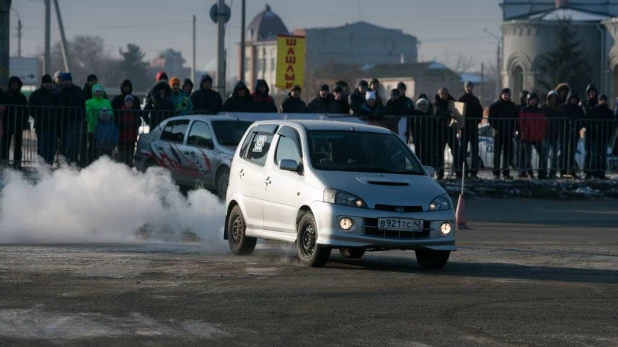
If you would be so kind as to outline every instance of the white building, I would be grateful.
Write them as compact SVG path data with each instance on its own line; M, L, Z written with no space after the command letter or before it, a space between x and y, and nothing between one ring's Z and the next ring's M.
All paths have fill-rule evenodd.
M502 38L503 45L501 75L503 85L511 88L514 95L519 95L522 90L538 90L537 79L539 74L538 67L544 54L553 50L555 46L555 35L560 19L570 18L592 66L592 81L603 94L614 95L618 90L618 77L616 71L618 64L618 48L614 47L615 38L618 38L618 22L611 17L618 17L618 0L504 0L501 4L503 12Z

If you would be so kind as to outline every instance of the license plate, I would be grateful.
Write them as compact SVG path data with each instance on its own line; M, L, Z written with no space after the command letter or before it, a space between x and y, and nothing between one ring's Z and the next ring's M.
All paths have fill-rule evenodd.
M378 218L377 226L379 230L392 231L422 232L424 225L424 220L411 219L389 218Z

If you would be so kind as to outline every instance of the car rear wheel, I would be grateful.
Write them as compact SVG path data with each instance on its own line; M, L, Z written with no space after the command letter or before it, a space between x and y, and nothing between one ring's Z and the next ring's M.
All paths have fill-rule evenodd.
M318 231L316 222L314 216L311 212L307 212L301 219L298 225L297 244L297 252L302 264L311 267L323 267L328 262L332 248L317 244Z
M217 174L215 182L216 192L217 195L220 200L223 201L226 199L227 190L229 181L229 174L230 172L228 168L224 168L219 170Z
M365 249L361 248L342 248L340 249L339 250L340 254L345 258L354 259L361 259L365 252Z
M444 251L422 250L416 250L416 256L418 264L423 268L430 269L439 269L443 268L446 264L448 260L450 255L450 251Z
M239 206L235 206L230 213L227 223L228 239L230 250L236 255L249 255L254 251L257 239L245 236L246 225L241 211Z

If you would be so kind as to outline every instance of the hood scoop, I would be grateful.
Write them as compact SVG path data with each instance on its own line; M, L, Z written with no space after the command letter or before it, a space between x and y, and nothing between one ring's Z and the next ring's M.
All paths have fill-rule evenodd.
M409 186L409 181L403 180L395 180L382 177L377 177L373 176L375 177L357 177L358 181L364 184L368 184L382 186L389 186L398 187Z

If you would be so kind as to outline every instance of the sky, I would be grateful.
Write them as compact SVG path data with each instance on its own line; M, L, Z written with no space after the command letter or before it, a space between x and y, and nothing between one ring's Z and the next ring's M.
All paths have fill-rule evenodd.
M473 59L478 70L481 62L492 63L496 60L497 39L484 32L484 28L496 35L500 35L502 15L498 0L259 0L246 0L246 24L269 3L273 12L280 16L290 32L296 28L333 27L362 20L384 27L400 29L406 33L417 37L421 43L419 50L419 61L452 61L460 54ZM215 0L58 0L68 40L77 35L100 35L113 56L119 56L118 51L129 43L137 43L150 59L166 48L180 50L187 61L186 66L191 67L192 15L196 16L197 41L196 60L197 70L210 70L216 67L217 27L210 19L209 11ZM36 56L42 54L44 46L44 5L42 0L13 0L11 19L11 55L17 56L17 12L21 18L23 27L22 42L22 56ZM232 12L231 18L226 27L226 46L228 50L228 77L236 73L237 56L237 44L240 40L241 28L241 0L225 0ZM52 6L52 45L60 39L55 13Z

